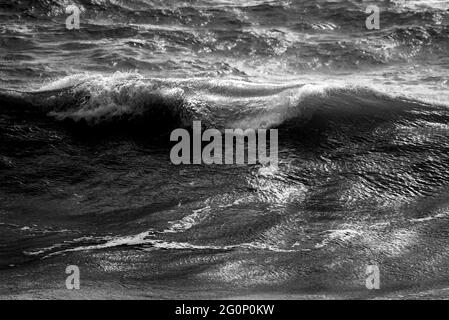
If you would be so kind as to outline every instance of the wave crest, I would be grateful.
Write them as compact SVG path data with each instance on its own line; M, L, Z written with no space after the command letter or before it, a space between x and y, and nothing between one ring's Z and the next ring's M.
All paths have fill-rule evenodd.
M36 91L19 94L15 92L0 99L15 106L29 103L34 111L41 111L59 121L68 120L78 123L82 122L94 126L98 124L139 121L142 125L167 124L174 126L190 126L193 120L201 120L205 126L213 126L217 128L266 128L287 125L297 125L309 120L317 112L324 113L331 117L338 116L369 115L376 114L388 119L392 113L415 106L431 105L402 96L384 92L372 87L350 84L342 82L316 83L288 83L284 84L256 83L233 79L164 79L146 78L140 74L119 72L111 75L82 74L66 77L50 83Z

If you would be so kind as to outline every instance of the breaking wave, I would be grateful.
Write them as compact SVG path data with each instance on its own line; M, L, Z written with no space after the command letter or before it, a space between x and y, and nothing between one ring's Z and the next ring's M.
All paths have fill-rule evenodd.
M240 80L182 79L158 79L146 78L136 73L117 73L112 75L84 74L71 76L46 84L38 90L28 92L10 91L0 92L0 99L3 105L2 112L44 114L58 121L68 121L94 126L111 123L118 125L129 122L137 122L144 126L162 122L173 125L188 127L195 120L200 120L207 126L214 126L218 128L251 128L255 129L301 124L311 119L316 112L326 113L331 116L372 115L376 114L386 120L398 113L418 108L445 108L443 104L420 100L405 95L389 93L378 88L341 82L319 83L301 83L295 82L283 84L249 82Z

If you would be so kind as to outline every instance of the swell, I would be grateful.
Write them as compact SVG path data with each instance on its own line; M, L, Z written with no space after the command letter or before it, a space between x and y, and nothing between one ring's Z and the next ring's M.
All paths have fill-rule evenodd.
M298 73L304 70L358 70L392 65L413 60L418 62L431 60L447 66L449 12L441 6L432 7L432 3L421 6L409 7L393 2L382 4L382 28L374 32L361 32L366 16L366 4L360 4L349 1L314 3L303 1L289 3L266 1L255 1L247 5L227 1L214 3L200 1L192 3L140 1L104 1L82 0L76 2L81 8L83 25L74 38L68 37L66 32L55 32L55 28L63 31L66 1L35 0L31 6L25 1L0 1L0 6L11 21L0 23L1 43L8 53L4 62L0 60L0 67L13 76L19 71L31 72L37 77L44 71L29 62L34 58L47 59L50 51L41 43L59 43L51 55L56 59L69 50L74 57L83 56L80 70L87 70L91 61L110 70L108 66L113 65L115 70L131 70L138 69L178 71L186 68L199 73L211 72L240 75L251 74L257 64L251 59L274 58L276 62L282 57L286 65L285 71ZM23 69L11 68L11 59L24 60ZM18 48L35 52L35 56L15 54ZM197 55L203 56L204 52L213 57L212 61L205 57L198 62ZM186 52L195 56L184 59ZM124 45L117 51L117 42ZM241 66L242 59L249 67ZM64 72L65 64L58 70ZM101 44L91 40L101 40Z
M75 3L83 8L100 12L107 10L117 15L123 15L137 12L140 16L146 12L148 16L156 14L161 17L189 17L208 10L217 13L242 11L247 14L260 18L265 17L272 22L285 21L286 16L292 18L290 13L306 13L308 17L319 18L331 18L335 20L346 21L352 20L356 14L365 17L364 12L367 4L353 2L349 0L312 2L306 1L282 2L261 0L243 4L238 2L222 1L211 2L207 1L184 2L174 1L146 1L142 0L124 1L90 0L79 0ZM445 13L449 6L446 1L398 1L378 3L385 15L384 20L397 23L399 18L401 22L432 21L435 13ZM34 0L30 7L29 1L17 0L7 1L1 0L0 5L5 9L27 12L37 12L45 15L61 13L65 8L67 1L59 0Z

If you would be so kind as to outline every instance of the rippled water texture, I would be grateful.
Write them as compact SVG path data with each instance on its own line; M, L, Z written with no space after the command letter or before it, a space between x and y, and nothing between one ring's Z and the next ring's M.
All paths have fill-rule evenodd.
M215 1L74 0L81 10L81 30L65 29L67 0L0 1L0 298L199 298L222 297L313 298L446 298L449 275L449 92L449 1L376 1L380 8L380 30L366 30L365 1ZM170 130L181 127L189 129L193 120L200 120L205 128L273 128L279 130L279 166L243 165L173 165L170 161ZM81 271L81 290L71 292L65 288L66 266L77 265ZM366 290L366 266L379 265L381 290Z

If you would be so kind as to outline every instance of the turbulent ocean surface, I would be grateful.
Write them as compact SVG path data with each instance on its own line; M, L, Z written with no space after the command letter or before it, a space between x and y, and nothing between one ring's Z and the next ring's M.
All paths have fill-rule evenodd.
M0 298L208 298L212 297L317 298L446 298L449 294L449 1L414 1L192 0L188 1L158 0L0 0ZM170 132L176 128L189 128L194 120L201 120L205 128L270 128L279 129L279 165L173 165L170 160ZM80 267L81 290L68 291L65 286L67 265ZM381 290L366 290L366 266L379 265ZM81 10L79 30L66 30L67 5L76 4ZM380 30L366 30L367 5L376 4L380 9Z

